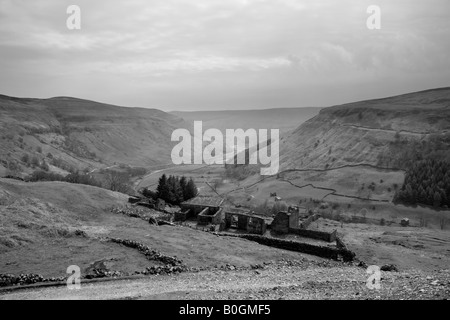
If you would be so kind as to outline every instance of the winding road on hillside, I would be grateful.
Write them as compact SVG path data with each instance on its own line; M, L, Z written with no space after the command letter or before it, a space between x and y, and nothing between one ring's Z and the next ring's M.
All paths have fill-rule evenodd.
M331 192L322 197L322 201L327 197L331 195L352 199L354 199L366 201L370 201L388 203L391 201L389 200L376 199L370 198L366 198L355 196L346 195L337 193L336 189L321 187L316 186L312 184L311 183L300 186L295 184L291 181L289 180L283 179L280 181L286 182L297 188L301 189L307 187L313 187L311 188L328 191Z
M449 132L448 130L444 130L435 132L417 132L405 130L401 130L397 131L392 129L386 129L369 127L353 125L349 124L339 124L340 126L345 127L349 127L361 130L371 131L382 132L386 132L395 134L397 133L415 136L422 138L425 136L429 135L438 134L443 134Z

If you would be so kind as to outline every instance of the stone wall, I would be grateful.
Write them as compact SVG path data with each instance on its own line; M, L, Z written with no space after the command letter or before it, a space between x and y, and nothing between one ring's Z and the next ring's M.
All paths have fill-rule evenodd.
M214 215L212 218L212 224L219 225L220 225L224 218L224 212L223 208L220 208Z
M203 211L204 209L209 208L214 209L212 210L217 210L220 208L218 207L203 205L192 204L186 203L182 203L181 205L180 203L181 211L191 210L190 211L190 216L187 218L191 217L195 217Z
M315 214L308 217L308 218L304 220L299 224L299 228L303 229L307 229L311 223L317 220L320 216L317 214ZM293 228L292 226L291 228Z
M295 210L290 210L288 211L289 215L289 228L298 228L299 224L300 215L299 211Z
M340 237L336 236L336 244L339 249L342 249L347 250L347 247Z
M332 242L336 241L336 230L330 233L329 232L325 232L312 230L301 229L297 229L291 228L293 229L289 229L289 232L303 237L315 239L324 241L328 242Z
M235 216L238 218L237 228L240 230L246 231L250 233L259 234L264 234L266 231L266 223L264 219L260 217L240 213L232 212L225 212L225 222L223 230L231 227L232 221L232 217Z
M197 219L197 223L200 225L205 225L210 224L211 218L212 217L208 215L210 209L209 208L205 208L198 214Z
M185 221L187 219L189 212L189 210L184 210L186 211L180 211L175 213L174 218L175 221Z
M253 217L251 218L249 218L247 225L247 231L250 233L260 234L264 234L266 231L266 224L264 220L265 219Z
M198 215L197 220L199 225L206 225L211 224L218 225L222 222L223 218L223 209L221 208L214 213L214 209L208 208L206 208Z
M313 245L299 242L280 239L272 238L256 235L238 235L239 237L265 245L278 248L287 250L292 251L300 252L334 260L338 260L341 258L345 261L352 261L355 257L355 253L349 250L329 247Z

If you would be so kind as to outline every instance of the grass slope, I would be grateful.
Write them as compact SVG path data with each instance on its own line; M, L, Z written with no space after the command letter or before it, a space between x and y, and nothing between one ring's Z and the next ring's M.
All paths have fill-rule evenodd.
M192 267L223 265L230 263L240 267L282 258L295 259L302 257L300 253L289 252L264 246L242 239L227 237L219 237L212 234L185 227L157 226L151 225L142 220L112 213L108 210L113 206L124 205L127 199L125 195L94 187L55 182L37 183L27 183L6 179L0 179L0 273L39 273L45 276L63 276L67 267L73 264L80 266L83 272L95 262L104 261L110 266L111 270L131 272L141 270L154 264L133 250L116 244L102 242L96 239L102 237L124 238L138 241L169 256L176 256ZM89 237L80 237L73 234L76 229L86 232Z
M2 165L6 166L12 162L20 166L19 171L30 171L21 160L22 155L36 156L40 162L45 161L50 164L53 157L60 159L67 165L79 169L102 167L119 163L137 166L148 166L164 163L170 160L170 140L172 131L178 128L187 126L183 120L173 115L155 109L133 108L120 107L96 102L72 98L62 97L47 99L23 99L4 96L0 96L0 158Z

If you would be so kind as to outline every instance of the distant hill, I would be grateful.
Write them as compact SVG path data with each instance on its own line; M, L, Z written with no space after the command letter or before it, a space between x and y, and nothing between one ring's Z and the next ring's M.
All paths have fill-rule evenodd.
M280 149L282 169L291 168L333 168L345 165L363 163L377 166L393 168L405 167L408 162L429 156L440 158L449 158L450 142L450 88L440 88L380 99L352 103L322 109L318 115L302 124L283 140Z
M294 129L300 124L317 115L321 108L307 107L303 108L283 108L256 110L232 110L210 111L204 111L184 112L176 111L170 113L182 118L191 123L195 121L203 121L203 125L205 129L216 128L223 132L227 129L247 129L251 128L258 129L280 129L280 134L284 134Z
M121 163L134 166L149 166L170 162L170 142L172 130L188 125L181 118L156 109L128 108L68 97L59 97L48 99L17 98L0 95L0 171L29 171L45 162L55 171L66 171L71 168L89 170ZM24 157L29 157L28 162L36 162L27 164Z

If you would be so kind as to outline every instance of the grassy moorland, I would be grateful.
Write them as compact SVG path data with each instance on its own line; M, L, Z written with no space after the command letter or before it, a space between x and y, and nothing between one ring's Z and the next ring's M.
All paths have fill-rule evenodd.
M230 263L240 267L283 258L298 259L302 254L270 248L237 238L218 237L212 234L186 227L154 226L143 220L113 213L109 210L116 206L126 206L127 196L122 194L95 187L58 182L27 183L8 179L0 179L0 273L36 273L48 276L63 276L68 266L74 264L80 266L83 272L94 262L107 261L111 270L129 272L140 271L153 264L137 252L119 245L98 240L104 237L128 239L138 241L169 256L178 256L188 267L208 267ZM77 229L85 232L87 236L76 236Z

